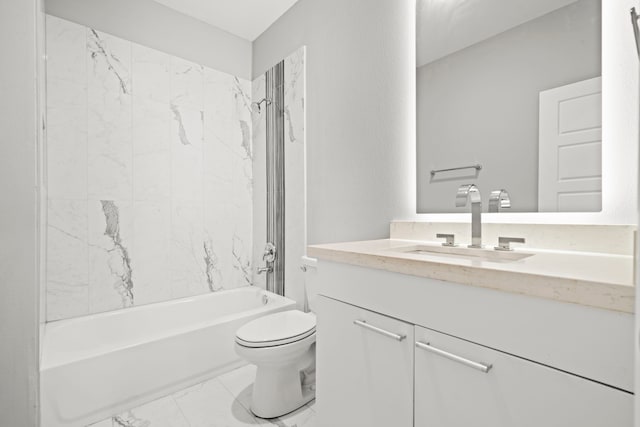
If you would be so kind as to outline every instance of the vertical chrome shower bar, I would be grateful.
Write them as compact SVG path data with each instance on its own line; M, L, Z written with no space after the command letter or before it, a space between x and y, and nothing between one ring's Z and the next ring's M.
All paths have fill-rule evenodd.
M284 150L284 62L282 61L266 72L266 98L271 100L266 109L266 131L267 139L266 143L267 163L266 167L267 193L267 241L273 243L276 247L276 255L272 273L267 274L267 290L284 296L285 286L285 241L284 237L285 231L284 227L285 223Z

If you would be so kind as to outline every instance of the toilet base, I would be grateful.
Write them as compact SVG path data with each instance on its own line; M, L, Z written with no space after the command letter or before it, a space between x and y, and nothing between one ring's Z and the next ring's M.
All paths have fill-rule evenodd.
M270 390L270 394L274 397L263 399L254 397L250 408L252 413L257 417L265 419L270 419L279 417L295 411L315 399L315 384L314 386L302 388L301 392L286 397L278 391Z
M315 398L315 343L307 351L303 358L289 364L275 366L267 364L258 367L252 393L251 412L259 418L275 418L294 411Z

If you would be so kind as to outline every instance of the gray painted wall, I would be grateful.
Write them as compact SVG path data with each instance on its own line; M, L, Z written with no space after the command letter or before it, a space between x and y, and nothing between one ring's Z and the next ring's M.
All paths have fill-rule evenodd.
M0 53L4 59L0 68L0 125L2 132L0 147L0 229L0 378L0 426L37 426L38 348L38 315L37 236L36 125L37 121L36 92L36 16L38 9L38 0L2 0L0 4Z
M454 202L457 186L474 182L480 189L485 201L490 191L505 188L510 192L513 212L536 212L538 200L538 96L540 91L595 77L601 74L601 33L600 0L582 0L419 68L417 74L417 112L418 212L467 212L469 207L455 208ZM430 170L470 164L480 162L484 167L476 178L473 170L438 174L435 180L430 180Z
M415 5L409 1L385 0L301 0L253 42L253 78L303 45L307 46L307 90L306 102L308 243L315 243L389 237L389 220L415 212L415 79L407 77L415 74Z
M251 77L251 42L195 19L182 14L151 0L45 0L46 13L94 28L131 41L222 71L247 79Z

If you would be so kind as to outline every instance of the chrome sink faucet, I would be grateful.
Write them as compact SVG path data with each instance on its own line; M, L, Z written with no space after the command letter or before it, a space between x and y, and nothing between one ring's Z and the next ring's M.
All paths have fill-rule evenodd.
M488 212L495 213L499 212L501 208L510 208L511 206L510 198L509 193L504 188L500 190L495 190L490 193L489 202L489 207Z
M482 248L481 235L481 212L482 206L480 193L477 187L473 184L467 184L465 185L461 185L458 189L456 197L456 207L463 207L467 205L467 201L470 199L471 203L472 225L471 223L472 233L472 244L467 246L470 248Z

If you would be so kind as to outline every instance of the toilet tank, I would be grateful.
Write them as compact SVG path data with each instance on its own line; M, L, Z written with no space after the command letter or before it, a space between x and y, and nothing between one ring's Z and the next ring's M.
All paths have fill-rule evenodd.
M317 259L305 256L301 256L301 263L304 273L304 284L305 292L304 311L307 312L311 311L315 312L315 304L317 299L318 291L317 268Z

